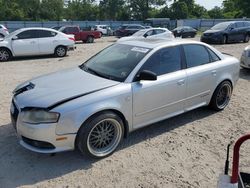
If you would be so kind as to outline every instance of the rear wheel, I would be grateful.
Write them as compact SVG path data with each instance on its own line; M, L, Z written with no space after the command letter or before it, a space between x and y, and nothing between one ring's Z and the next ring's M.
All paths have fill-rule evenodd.
M245 43L248 43L250 39L248 34L246 34L244 40Z
M11 56L11 55L10 51L4 48L1 48L0 51L0 62L4 62L10 60Z
M229 81L225 81L221 83L216 89L211 100L210 105L211 108L218 111L223 110L228 104L231 98L233 87L232 89L232 85Z
M122 119L116 114L112 112L104 112L102 113L94 116L85 122L80 129L77 136L77 140L76 143L78 148L82 154L86 154L91 157L96 158L102 158L107 156L113 153L116 149L121 141L123 137L124 131L124 127Z
M94 41L94 37L93 36L88 36L87 39L87 41L85 42L89 43L93 43Z
M63 46L58 46L55 50L55 56L59 57L63 57L66 56L67 52L67 48Z

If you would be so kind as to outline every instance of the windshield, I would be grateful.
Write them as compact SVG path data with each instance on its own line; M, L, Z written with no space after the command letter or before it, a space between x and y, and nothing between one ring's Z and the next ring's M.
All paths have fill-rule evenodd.
M151 49L139 47L122 44L115 44L113 45L108 47L90 59L80 66L81 69L92 74L109 79L117 81L124 82L125 80L132 71L136 66L146 55L150 50Z
M133 36L138 36L136 37L140 36L143 36L145 34L146 30L139 30L139 31L133 34Z
M7 38L11 38L16 35L21 31L19 30L17 30L13 32L6 36L4 37Z
M231 23L226 22L228 23L224 22L226 23L221 23L217 24L210 29L213 30L224 30L228 28L228 27Z

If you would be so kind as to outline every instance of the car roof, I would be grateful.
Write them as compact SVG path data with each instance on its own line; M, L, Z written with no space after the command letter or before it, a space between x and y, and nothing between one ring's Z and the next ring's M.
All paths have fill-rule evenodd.
M188 44L198 44L207 45L201 42L185 39L172 39L152 38L151 39L147 38L140 38L132 40L128 41L123 41L119 42L119 41L116 43L123 44L140 47L148 48L152 49L160 47L175 46L175 45Z
M23 28L19 29L20 31L33 30L44 30L53 31L57 31L51 28L35 27L30 27L28 28Z

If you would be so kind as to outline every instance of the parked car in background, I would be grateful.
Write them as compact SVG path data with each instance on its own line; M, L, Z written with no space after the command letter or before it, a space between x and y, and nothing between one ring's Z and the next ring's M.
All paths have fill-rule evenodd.
M7 36L2 40L0 40L0 61L8 61L11 57L25 56L46 55L53 54L58 57L64 57L69 50L74 50L74 45L75 43L74 38L65 34L52 29L46 28L23 28L25 29L20 29L13 32Z
M33 151L43 153L52 153L70 150L78 149L83 153L95 158L105 157L113 153L123 138L131 132L150 124L175 116L202 106L208 105L215 110L223 110L229 103L233 89L239 77L239 61L232 56L224 55L211 46L199 42L184 40L143 39L131 41L117 42L98 53L78 67L73 68L32 79L16 87L13 92L13 97L10 110L12 122L22 146Z
M53 29L58 30L62 27L64 26L54 26L50 28Z
M102 32L100 33L103 35L112 36L114 33L110 26L106 25L96 25L92 28L96 31Z
M8 30L4 25L0 25L0 38L4 38L5 36L9 35L9 31Z
M241 67L245 68L250 69L250 46L247 46L244 50L242 54L241 58L240 62L241 60Z
M125 25L121 25L115 32L116 37L120 38L122 37L129 36L135 33L140 30L145 29L145 27L141 25L137 24L123 24Z
M168 29L164 28L151 28L149 29L143 29L137 32L132 35L127 37L123 37L118 40L119 41L134 40L142 38L157 38L168 39L166 38L170 39L175 38L172 32L171 33Z
M62 32L66 34L73 34L75 36L75 40L78 41L82 41L88 43L93 43L94 41L94 39L101 38L101 33L98 31L90 31L92 30L86 31L82 31L79 26L65 26L61 27L58 31Z
M197 30L191 27L187 26L180 26L182 27L178 27L172 30L173 33L175 37L188 38L188 37L193 38L196 36L197 32Z
M250 32L250 22L248 21L232 21L230 22L224 22L217 24L210 29L204 32L202 36L201 35L201 40L202 42L211 43L218 43L225 44L231 42L249 42Z

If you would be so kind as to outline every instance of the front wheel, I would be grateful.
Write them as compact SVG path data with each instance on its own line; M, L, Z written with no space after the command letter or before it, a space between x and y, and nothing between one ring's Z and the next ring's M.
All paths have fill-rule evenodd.
M55 50L55 56L58 57L62 57L66 56L67 52L67 48L63 46L58 46Z
M82 154L86 154L89 156L93 158L102 158L106 157L114 152L123 138L124 131L124 127L122 119L119 116L112 112L105 112L98 115L94 116L85 122L80 129L77 136L77 140L76 143L78 148Z
M219 111L222 110L228 105L231 98L233 87L232 89L232 84L228 81L224 81L217 87L213 95L210 103L210 107L215 110Z
M10 60L11 56L11 53L6 49L2 48L1 50L0 48L0 62L4 62Z

